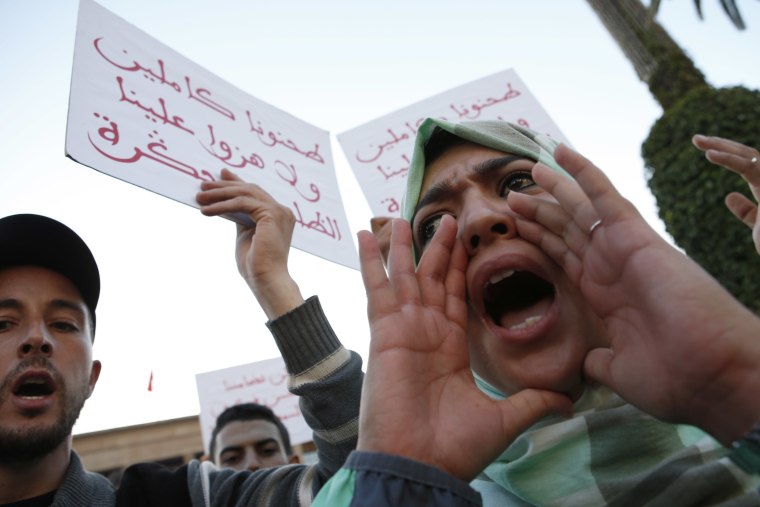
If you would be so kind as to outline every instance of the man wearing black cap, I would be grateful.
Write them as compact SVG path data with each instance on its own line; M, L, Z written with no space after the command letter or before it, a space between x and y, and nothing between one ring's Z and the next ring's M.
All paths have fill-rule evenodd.
M303 397L302 410L308 421L321 425L317 442L319 462L314 465L297 465L238 472L195 460L173 471L154 463L140 463L126 469L117 492L103 476L85 471L71 444L71 430L86 400L92 393L100 373L101 363L92 359L96 309L101 285L97 265L84 241L68 227L47 217L25 214L0 218L0 507L148 505L162 506L237 505L301 505L309 500L339 467L355 446L362 359L342 348L329 325L313 326L306 346L293 341L290 325L269 323L280 350L289 350L286 356L292 393ZM290 311L290 319L299 322L301 313L309 308Z
M94 338L95 314L100 285L97 265L88 247L72 230L57 221L37 215L16 215L0 219L0 503L41 496L39 505L49 505L72 459L74 468L81 469L78 458L71 451L71 430L87 398L91 395L100 372L100 362L92 360L92 342ZM81 472L81 483L89 492L93 501L106 500L113 495L102 476Z

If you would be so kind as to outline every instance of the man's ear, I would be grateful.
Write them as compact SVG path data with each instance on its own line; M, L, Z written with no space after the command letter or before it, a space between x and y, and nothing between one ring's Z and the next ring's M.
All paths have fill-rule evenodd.
M300 456L296 454L292 454L289 458L289 463L292 464L300 464L301 462Z
M93 360L92 364L89 382L89 387L87 397L88 399L92 394L93 392L101 371L101 362L98 360Z
M391 227L392 217L381 216L371 218L370 223L372 232L375 236L385 265L387 267L388 256L390 247Z

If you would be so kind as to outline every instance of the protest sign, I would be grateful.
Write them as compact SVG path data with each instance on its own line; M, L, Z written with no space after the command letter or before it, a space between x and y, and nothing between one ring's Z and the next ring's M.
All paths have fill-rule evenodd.
M77 162L188 205L199 207L194 199L202 181L217 180L222 168L228 168L247 181L258 184L279 202L291 208L296 218L293 246L346 266L357 268L358 259L337 184L330 147L330 134L236 88L90 0L81 0L75 46L66 137L66 154ZM250 225L248 216L227 217Z
M200 423L204 449L208 452L211 434L219 414L229 407L241 403L252 402L267 406L280 418L288 430L292 446L312 441L312 432L303 418L298 404L299 398L287 390L288 374L282 357L266 360L199 374L195 375L200 405Z
M505 120L530 128L563 142L567 140L514 70L507 70L439 94L338 135L338 140L365 195L374 216L399 217L401 212L401 201L404 194L407 173L418 127L426 117L434 117L454 122L476 120Z

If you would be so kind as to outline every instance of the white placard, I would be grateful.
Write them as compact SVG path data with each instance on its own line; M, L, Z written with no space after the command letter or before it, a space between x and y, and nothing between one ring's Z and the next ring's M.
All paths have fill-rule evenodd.
M255 182L294 212L297 222L293 238L293 246L346 266L358 268L358 258L340 195L331 154L329 133L294 117L237 89L90 0L81 0L75 45L66 140L66 155L80 163L180 202L196 207L195 197L201 181L218 179L222 168L228 168L247 181ZM250 223L248 216L228 217Z
M400 216L408 169L418 127L427 116L455 122L473 120L504 120L519 124L549 135L553 138L569 144L557 125L552 120L515 72L510 69L439 94L338 135L339 142L375 216Z
M312 431L305 422L298 405L299 397L289 392L287 388L288 376L283 359L280 357L195 375L200 405L200 421L204 450L208 452L211 434L219 414L229 407L241 403L252 402L268 406L282 420L289 432L292 445L298 445L312 440Z

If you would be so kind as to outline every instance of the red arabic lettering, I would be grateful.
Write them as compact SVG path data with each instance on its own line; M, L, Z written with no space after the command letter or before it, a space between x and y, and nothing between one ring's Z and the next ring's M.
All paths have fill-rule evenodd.
M288 378L288 377L287 373L280 373L279 375L275 376L273 375L269 377L269 382L273 385L278 386L283 384Z
M308 222L304 220L303 215L297 202L293 201L293 205L296 216L296 223L300 224L303 228L307 228L328 236L339 241L342 240L342 236L336 220L326 216L322 217L321 212L317 211L315 219Z
M306 151L299 148L295 142L290 139L283 140L281 132L268 131L266 135L260 120L257 120L257 126L254 126L252 117L250 111L246 110L246 112L251 132L256 132L259 140L266 146L272 147L278 144L295 152L303 156L308 159L313 160L321 164L325 163L324 159L319 153L319 144L314 143L314 149Z
M195 133L183 125L184 119L176 115L173 115L171 121L168 117L168 114L165 102L163 98L159 98L158 101L161 107L161 111L159 112L150 107L143 105L136 99L129 99L124 89L124 81L121 76L117 76L116 79L120 89L121 93L120 101L123 101L133 105L146 112L146 117L156 123L156 119L160 120L165 124L170 124L193 135ZM136 92L132 90L129 94L136 95Z
M376 161L383 155L385 151L391 149L400 142L414 139L417 133L419 125L426 119L423 117L417 119L412 126L409 120L404 123L403 127L409 130L410 133L404 132L400 135L395 132L391 127L386 130L390 136L389 140L377 146L372 154L365 156L361 155L358 151L355 155L355 159L362 163L370 163ZM371 143L369 147L375 147ZM440 118L446 120L445 116Z
M273 409L282 401L290 399L297 396L289 392L288 393L277 395L273 401L268 400L263 403L259 402L257 403L263 404Z
M404 125L411 131L412 135L416 136L418 129L418 128L424 120L424 118L419 118L415 123L413 127L407 120Z
M122 163L135 163L143 158L149 159L159 163L200 180L210 181L214 181L214 177L210 173L205 170L199 170L189 165L170 157L166 153L168 150L163 139L147 143L145 150L137 147L132 147L133 153L125 158L108 153L97 145L88 132L87 137L94 149L107 158L114 161ZM109 142L110 146L116 146L119 140L118 125L114 122L110 121L106 116L102 119L109 122L109 127L103 127L98 130L98 136L103 139ZM155 130L149 135L150 139L155 137L159 134ZM94 113L95 117L100 117L98 113Z
M314 196L310 198L306 196L297 188L298 176L295 168L293 164L287 164L283 161L277 160L274 164L284 168L288 174L284 176L279 170L275 170L276 174L283 180L291 185L301 197L310 202L317 202L320 198L320 191L318 186L314 183L309 183L309 188Z
M406 154L402 154L401 158L407 165L404 167L400 167L394 171L390 166L383 168L381 164L377 166L377 170L381 172L386 180L389 180L397 176L406 177L408 173L410 163L410 159Z
M225 379L223 382L224 390L227 391L231 391L237 389L243 389L244 385L241 383L228 383Z
M401 135L396 134L390 127L386 130L391 136L390 140L377 146L377 152L368 158L364 158L357 152L355 156L356 160L363 163L367 163L375 161L383 154L385 150L393 148L395 144L399 143L399 142L408 140L411 138L409 134L405 132Z
M297 406L293 408L295 412L292 412L284 414L278 414L278 416L281 420L285 420L295 418L299 418L299 419L303 417L301 413L299 408Z
M157 60L160 72L158 74L150 68L142 65L134 59L129 66L117 62L107 56L101 49L100 45L104 37L99 37L93 40L93 45L102 58L112 65L124 71L133 72L141 71L145 72L145 76L153 82L157 80L162 84L166 84L173 88L175 91L180 92L181 88L179 84L173 81L166 80L166 72L164 62L161 58ZM128 51L122 48L122 53L127 55Z
M250 379L246 377L243 377L243 380L246 386L254 386L260 384L266 383L266 378L263 376L259 376Z
M387 198L380 201L381 205L384 205L384 203L388 202L389 204L387 208L387 212L391 214L397 214L400 210L400 206L397 200L396 199L391 197L392 198Z
M521 92L517 90L513 90L511 83L507 83L507 91L503 96L486 98L485 100L479 99L468 108L460 104L458 109L453 103L449 107L456 113L459 118L476 119L480 116L483 109L512 99L520 96Z
M111 121L108 116L103 116L102 119L109 123L109 127L101 127L98 131L98 135L102 138L108 141L113 145L116 145L119 141L119 137L118 126L115 122ZM98 113L93 113L96 118L101 118L101 115Z
M201 145L207 152L226 164L237 168L241 168L247 165L251 165L260 169L264 168L265 164L262 158L253 151L248 157L240 155L240 161L232 162L233 151L230 146L226 141L219 141L218 146L223 153L219 154L214 147L216 143L216 138L214 132L213 126L209 124L208 126L210 137L210 143L208 147L203 144L203 142L199 141ZM240 148L235 145L234 149L239 152Z
M188 98L195 100L217 112L229 118L234 121L235 120L235 116L233 112L211 99L211 93L208 89L202 88L196 88L194 93L188 76L185 76L185 80L188 88Z

